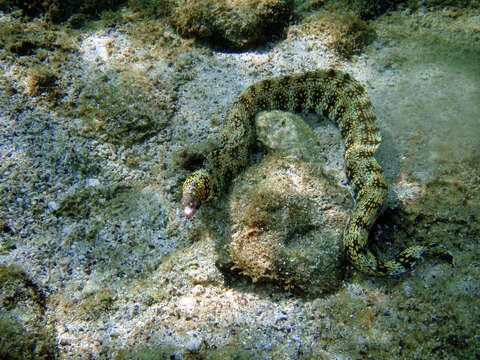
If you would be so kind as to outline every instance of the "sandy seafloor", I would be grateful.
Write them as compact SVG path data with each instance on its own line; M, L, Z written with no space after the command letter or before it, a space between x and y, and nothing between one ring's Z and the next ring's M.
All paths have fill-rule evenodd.
M428 11L421 9L414 13L396 12L376 20L378 39L350 61L342 61L326 46L327 38L291 26L287 38L257 51L222 53L183 40L172 32L156 30L162 40L154 44L140 25L133 31L129 24L75 31L57 27L58 36L74 48L55 69L61 94L56 101L41 91L34 92L21 57L3 56L1 64L0 145L1 206L0 263L19 267L26 274L17 289L4 285L2 299L13 299L13 305L0 304L3 319L21 329L11 340L19 348L41 328L45 332L35 344L37 353L42 353L41 340L53 341L57 359L135 358L168 359L228 358L233 359L480 359L479 241L480 195L480 13L472 11L456 16L446 10ZM272 284L253 284L247 279L233 277L215 267L217 252L206 222L215 216L215 205L200 210L205 213L187 222L179 202L182 182L188 174L177 154L217 133L228 106L245 86L265 77L332 66L349 72L366 86L374 104L384 140L377 156L391 185L387 214L381 221L384 228L400 228L408 220L411 224L403 244L438 239L455 254L456 267L428 257L412 273L389 279L366 276L348 267L343 283L333 292L314 298L304 297ZM90 102L87 113L97 125L97 132L85 131L79 116L64 109L79 101L78 92L90 86L92 97L103 76L111 81L121 77L143 89L140 93L133 92L126 101L148 107L153 103L147 97L164 96L169 120L156 134L134 144L110 141ZM326 158L340 172L342 153ZM14 21L2 15L0 22Z

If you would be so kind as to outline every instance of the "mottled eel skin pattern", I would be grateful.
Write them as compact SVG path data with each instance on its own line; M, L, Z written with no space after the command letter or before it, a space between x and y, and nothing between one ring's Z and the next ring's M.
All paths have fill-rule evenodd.
M453 263L453 256L441 246L433 244L408 247L389 261L381 261L369 250L367 242L370 229L381 213L385 205L388 189L382 169L373 156L381 141L380 133L372 103L364 87L347 73L331 69L295 74L267 79L256 83L244 90L228 111L219 146L207 155L204 168L193 173L184 183L182 204L185 206L184 213L187 218L191 217L202 203L215 199L231 180L248 164L249 154L255 135L254 117L259 111L276 109L285 111L305 113L313 112L327 117L335 123L341 131L346 150L344 155L346 171L357 204L344 231L344 246L349 261L360 271L375 275L397 275L411 270L426 250Z

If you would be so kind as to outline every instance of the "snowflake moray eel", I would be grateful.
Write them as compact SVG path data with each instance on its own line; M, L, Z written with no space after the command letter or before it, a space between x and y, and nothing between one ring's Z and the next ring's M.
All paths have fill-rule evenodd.
M324 115L335 123L340 130L345 144L345 163L346 171L356 202L356 206L344 231L343 241L348 260L360 271L375 275L398 275L413 269L417 262L426 251L453 263L453 255L442 246L433 244L411 246L402 251L392 259L387 261L378 260L368 247L369 231L380 215L385 206L388 190L382 169L375 159L374 154L381 142L381 136L371 100L363 86L347 73L331 69L300 73L261 80L244 90L228 111L218 147L206 155L204 168L196 171L185 181L183 188L183 197L184 213L187 218L191 218L202 203L215 199L234 177L247 166L251 147L255 138L255 130L254 117L259 111L275 109L300 113L314 112L319 115Z

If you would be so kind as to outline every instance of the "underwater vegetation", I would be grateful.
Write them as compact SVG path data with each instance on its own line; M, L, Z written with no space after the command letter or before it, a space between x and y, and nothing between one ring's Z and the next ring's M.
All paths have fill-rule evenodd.
M83 14L84 16L91 17L99 16L102 11L115 9L122 4L122 1L108 0L33 0L29 1L13 0L6 0L6 3L12 7L17 7L21 9L24 15L31 17L35 17L41 15L45 16L46 20L54 23L58 23L66 20L74 14Z
M390 10L396 9L400 5L404 5L408 1L402 0L382 0L378 1L364 0L355 0L349 1L341 0L339 1L330 1L329 4L331 7L348 9L359 15L363 20L370 20L375 18L381 15Z
M318 33L319 38L326 34L330 37L328 43L330 48L336 52L342 58L348 60L353 56L362 53L367 46L377 39L377 33L373 21L386 12L398 9L408 9L415 10L421 5L433 7L438 6L470 7L480 6L480 1L438 1L396 0L378 1L360 0L348 1L344 0L336 1L299 1L295 9L295 14L299 21L293 28L295 32L310 34Z
M112 26L122 21L122 16L114 11L125 4L132 10L146 17L163 17L179 34L188 38L193 38L215 49L230 51L243 51L263 45L270 41L283 37L285 28L295 19L300 19L314 15L316 19L327 23L334 37L333 47L342 58L349 59L353 55L361 52L365 46L371 43L376 38L375 29L368 22L389 11L401 8L417 9L420 5L431 6L480 7L480 0L433 0L420 2L416 0L390 0L378 1L360 0L320 1L266 0L254 1L250 0L238 1L216 0L126 0L118 2L111 0L70 0L66 1L54 0L36 0L29 2L14 0L0 0L0 9L7 11L20 8L24 16L43 16L47 22L58 23L65 21L73 28L81 28L87 19L103 18L104 24Z
M280 36L292 15L293 1L289 0L234 1L191 0L176 1L171 16L171 21L176 30L183 36L194 37L203 41L207 41L213 47L238 51L247 49L262 44L276 36Z
M53 90L55 86L57 80L57 76L55 72L50 68L46 66L38 65L30 70L27 79L27 92L34 96L39 95L42 93L49 92Z
M149 88L142 78L127 73L123 76L111 74L103 74L96 78L90 79L81 90L70 111L83 119L83 123L79 126L79 131L86 135L93 136L98 136L105 141L113 143L129 145L143 141L156 134L167 126L175 110L175 95L172 89L162 88L158 90Z
M146 16L162 16L183 36L195 38L215 48L237 51L244 50L264 43L275 37L281 36L285 27L293 15L293 0L228 1L224 0L154 0L132 1L94 0L70 0L66 1L54 0L35 0L31 2L6 0L2 7L6 10L20 8L25 16L43 16L47 22L58 23L66 20L74 28L79 28L84 24L85 18L104 18L109 17L112 24L120 20L121 16L115 16L111 11L116 9L121 5L127 5L133 10L141 13Z
M341 8L352 11L360 16L364 20L372 20L389 11L399 9L408 9L415 10L420 6L425 6L430 7L439 6L468 7L475 7L480 5L480 1L476 0L426 0L422 1L418 0L382 0L378 1L366 0L333 0L325 2L327 8L334 9L339 9Z
M136 1L130 0L128 3L132 10L137 11L146 16L162 16L171 24L180 35L190 38L194 38L216 49L231 51L243 51L265 43L275 38L282 37L284 29L293 16L293 0L228 1L224 0L150 0Z
M129 360L133 359L138 360L156 360L175 359L208 360L260 360L261 357L250 351L242 348L241 343L241 339L238 339L238 344L234 344L216 349L202 349L202 344L199 340L186 345L188 352L187 354L182 355L183 351L174 345L170 344L154 347L138 347L120 351L114 360Z
M52 327L46 320L44 315L46 308L46 296L43 292L21 269L11 265L0 264L0 358L16 360L31 359L55 359L58 353L56 346L55 333Z
M363 19L356 13L350 10L347 11L343 9L324 9L308 14L303 18L296 31L313 34L319 33L319 37L327 33L330 37L329 47L334 51L342 58L347 60L363 52L365 48L377 38L375 27L370 24L370 22Z

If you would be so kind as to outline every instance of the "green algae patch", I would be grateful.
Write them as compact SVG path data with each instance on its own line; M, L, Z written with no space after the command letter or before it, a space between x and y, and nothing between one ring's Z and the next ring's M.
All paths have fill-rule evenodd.
M92 213L101 211L105 209L105 207L111 207L111 211L115 208L120 208L124 202L130 195L130 187L124 184L111 184L113 185L99 186L93 186L83 187L71 192L64 194L63 198L59 203L55 213L58 216L66 216L78 218L87 217L91 215Z
M114 290L103 287L95 291L84 294L78 299L64 302L58 309L60 312L64 311L72 320L89 321L94 321L105 316L113 310L116 298L116 291Z
M424 3L429 6L437 6L441 7L446 6L462 8L465 8L472 7L476 8L480 7L480 1L476 0L425 0Z
M338 27L334 42L333 47L338 54L345 59L350 59L353 55L361 53L365 47L373 42L376 38L376 33L374 28L366 22L355 16L345 15L347 16L341 17L337 23Z
M16 1L15 4L17 6L22 10L22 14L29 17L44 16L47 21L57 23L67 20L73 14L78 13L83 14L83 16L91 17L98 16L103 11L116 9L123 1L109 0L51 0L47 1L43 0L34 0L30 1Z
M71 108L69 112L81 118L82 122L77 125L77 130L85 136L98 138L100 140L116 144L130 145L141 142L157 134L168 125L175 110L175 96L172 89L164 88L156 89L147 80L129 73L115 75L113 74L102 75L87 82L81 91L75 107Z
M214 350L207 349L200 351L193 351L187 343L187 354L179 345L167 344L159 346L130 348L132 349L121 350L116 357L113 358L116 360L129 360L133 359L138 360L155 360L176 359L177 357L183 359L198 360L202 359L209 360L258 360L262 358L250 351L241 348L241 339L239 339L239 345L230 345Z
M461 172L465 167L461 167L456 175L444 174L423 184L419 190L419 197L413 201L408 199L403 201L403 205L396 215L391 217L392 222L390 226L395 227L396 231L386 229L386 233L393 232L392 236L401 241L402 236L427 242L433 240L453 250L456 263L465 263L476 257L477 250L472 254L465 256L459 251L465 247L464 242L467 237L480 237L480 217L478 209L480 209L480 190L473 173L467 174ZM447 264L443 265L448 268Z
M239 343L238 346L233 345L229 345L222 348L214 350L201 355L204 355L205 360L222 360L226 359L233 360L258 360L262 358L249 350L242 349L241 346L242 340L238 339Z
M178 349L173 345L162 345L164 346L148 347L140 347L123 350L119 352L117 356L114 357L115 360L129 360L133 359L138 360L154 360L175 359L175 355Z
M144 16L167 16L170 12L174 4L174 0L128 0L128 4L130 8L134 11L139 12Z
M64 94L64 89L61 82L67 59L76 51L74 41L69 35L50 27L39 20L25 22L20 18L10 15L3 15L0 21L0 60L7 64L15 64L15 70L11 77L3 77L1 84L0 97L6 98L15 95L15 99L25 100L25 97L35 98L35 103L41 103L43 99L52 108ZM12 98L5 102L10 105L16 103Z
M48 332L38 327L32 331L31 326L26 327L22 322L12 318L7 319L0 315L0 358L4 359L15 360L42 359L56 359L57 350L56 352L55 340Z
M366 20L373 19L391 10L394 10L405 4L408 1L402 0L384 0L380 1L360 0L352 0L354 1L346 0L331 2L332 7L339 7L353 10L357 14L363 19Z

